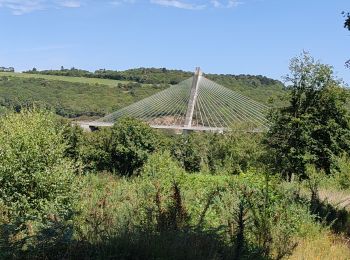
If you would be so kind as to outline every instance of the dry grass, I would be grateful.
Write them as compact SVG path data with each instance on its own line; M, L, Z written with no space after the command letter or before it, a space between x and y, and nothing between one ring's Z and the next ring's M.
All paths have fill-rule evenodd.
M348 191L342 191L326 189L320 189L319 192L320 199L323 201L324 200L328 201L331 204L335 207L340 209L344 208L350 211L350 192Z
M313 239L307 238L300 240L298 247L294 251L292 255L287 259L292 260L325 260L350 260L350 252L349 241L340 238L325 231L324 234L321 234Z

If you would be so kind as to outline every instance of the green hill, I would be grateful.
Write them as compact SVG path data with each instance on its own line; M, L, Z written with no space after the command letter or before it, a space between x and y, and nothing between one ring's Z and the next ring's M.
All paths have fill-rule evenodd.
M51 80L56 80L68 82L73 83L78 83L97 84L101 84L111 86L116 86L120 83L127 83L131 81L114 80L112 79L94 78L82 77L74 76L54 75L46 74L26 73L4 72L0 72L0 76L7 76L25 78L35 78Z
M147 69L141 68L121 72L113 71L97 71L93 73L77 70L57 71L46 71L30 73L0 73L0 112L9 109L19 110L23 107L34 105L54 109L58 115L71 118L82 117L99 117L135 102L158 92L191 76L191 72L161 69ZM276 106L283 104L281 98L287 93L281 82L261 76L241 75L228 75L206 74L206 77L228 88L239 92L253 99L266 104Z

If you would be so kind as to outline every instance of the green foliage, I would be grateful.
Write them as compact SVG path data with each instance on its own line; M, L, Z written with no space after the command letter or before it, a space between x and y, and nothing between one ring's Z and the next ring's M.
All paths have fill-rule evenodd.
M241 252L236 251L235 253L241 256L247 253L247 249L259 252L266 257L271 257L279 259L291 253L296 245L294 241L295 237L303 232L303 227L312 223L312 217L309 216L307 206L296 202L295 194L280 185L278 180L272 179L267 175L258 174L255 172L248 172L237 177L230 181L228 191L222 194L219 205L221 220L228 223L227 230L230 239L236 243L236 250L241 250Z
M139 176L131 179L121 178L108 174L89 174L80 178L79 203L75 204L75 215L73 221L65 226L55 223L35 236L30 251L25 252L28 257L40 254L40 258L97 258L101 259L113 257L121 258L182 259L231 259L238 256L242 259L278 259L291 253L295 245L294 238L303 232L303 227L315 225L304 205L296 202L294 194L282 187L278 179L266 179L266 176L254 172L238 175L225 175L187 174L168 152L158 152L149 156Z
M67 215L70 208L72 196L73 171L72 164L65 157L65 153L66 145L62 137L62 133L56 126L54 115L43 112L24 111L18 114L9 114L1 118L0 137L0 187L1 201L12 210L14 215L25 219L36 217L43 218L48 214Z
M180 163L185 170L189 172L204 172L237 174L252 167L258 167L260 163L260 158L262 154L261 139L261 135L256 133L247 133L243 131L239 127L222 134L214 134L194 133L178 136L174 139L170 148L172 154Z
M261 135L257 133L248 133L238 127L224 134L213 135L210 139L210 147L208 157L209 168L211 172L237 174L244 172L253 167L257 168L260 163L260 157L262 156Z
M282 106L286 104L284 98L288 93L283 85L280 81L272 79L259 75L256 76L252 75L230 75L206 74L205 76L209 79L230 89L238 92L257 101L270 106L277 107Z
M62 80L43 79L37 78L25 78L17 76L0 76L0 107L4 107L10 110L20 111L21 109L33 106L52 109L56 113L62 116L71 118L84 116L87 117L100 117L147 97L165 88L167 86L144 85L129 83L115 83L115 86L109 86L101 84L93 84L74 82L70 82Z
M139 170L147 160L149 155L163 147L166 140L164 136L155 130L149 127L146 123L130 118L122 118L111 128L103 128L98 131L90 133L84 133L80 142L79 151L79 157L82 161L86 170L93 171L107 171L116 173L120 175L125 175L129 176L133 174L137 174Z
M171 157L170 153L166 151L167 152L158 152L150 156L145 164L142 169L140 176L147 179L153 180L164 181L167 183L166 186L170 187L169 185L174 181L185 174L184 169L180 167L180 165Z
M337 167L337 169L333 171L331 175L330 176L326 176L322 179L321 184L322 187L327 189L336 190L350 190L350 160L348 156L344 154L336 159Z
M128 259L282 259L291 254L300 238L307 239L320 234L321 226L315 222L310 210L329 223L334 222L334 231L341 231L348 228L348 213L318 201L318 190L320 183L328 178L325 174L320 174L310 154L305 155L312 164L305 164L308 187L316 194L311 202L305 198L299 182L285 182L279 176L260 173L265 171L261 156L263 152L260 134L242 132L236 129L224 134L195 133L184 136L164 136L143 123L129 118L120 119L113 127L90 133L85 133L69 124L66 120L59 120L50 113L25 111L15 114L9 114L1 117L0 134L0 184L2 188L0 194L0 258L55 259L71 258L104 259L113 258ZM347 188L348 160L345 153L342 158L336 160L339 184ZM74 164L82 166L83 175L77 174Z
M112 87L116 87L120 84L124 85L125 84L129 84L132 82L116 80L108 79L94 78L80 77L68 76L52 75L48 75L40 73L36 73L34 70L34 73L30 73L22 72L24 73L12 72L1 72L1 76L10 77L18 77L24 79L29 79L33 78L36 79L40 79L54 81L61 81L71 83L80 83L93 85L97 86L100 85L104 85Z
M149 155L158 149L160 140L156 132L148 124L131 118L123 118L116 122L112 128L111 149L111 161L120 174L125 175L131 175L139 170L147 160Z
M181 223L179 217L184 215L190 218L185 225L190 230L193 226L197 229L206 228L212 229L221 227L225 227L222 239L228 238L233 244L233 251L236 258L238 250L240 257L255 256L262 255L266 257L274 256L279 259L291 253L296 246L294 240L296 235L304 232L303 227L312 223L312 218L308 213L307 205L296 203L294 190L290 191L282 187L277 179L269 179L268 175L263 175L252 172L238 176L232 176L191 175L185 174L166 152L165 154L154 154L147 163L144 168L142 175L145 180L151 179L153 189L148 190L146 197L153 193L155 201L149 200L147 205L155 205L152 212L165 213L168 206L172 211L172 200L174 196L171 191L175 184L181 191L181 207L177 206L178 215L172 218L176 227ZM159 221L157 217L152 218ZM161 202L164 206L160 206Z
M0 118L0 210L3 214L0 218L0 258L18 258L27 255L36 255L45 244L49 250L49 244L59 240L59 234L65 236L69 234L67 227L63 223L68 220L73 212L73 206L75 202L77 185L73 163L66 156L67 146L63 136L62 128L58 126L56 117L50 113L39 111L30 111L26 110L16 114L10 113Z
M76 211L80 213L75 215L73 221L77 239L81 241L86 241L89 243L99 243L111 239L118 234L126 232L140 222L140 216L142 216L140 209L142 205L140 198L140 191L143 187L137 187L134 181L123 179L118 179L114 176L109 174L89 174L82 179L80 194L80 203L76 203Z
M111 156L111 144L112 138L111 129L107 128L103 128L98 131L95 131L91 133L84 133L82 140L82 144L79 150L79 155L84 165L85 170L90 171L105 171L105 170L113 172L113 168Z
M174 85L192 76L193 73L179 70L169 70L165 68L140 68L123 71L116 71L101 69L94 72L94 73L82 70L74 69L63 69L59 70L31 71L25 72L34 75L50 75L70 77L79 77L107 79L122 81L130 81L145 84L153 84L157 85L162 84L167 84ZM204 75L212 80L229 88L240 92L252 98L265 103L269 100L273 100L277 106L283 104L280 98L284 96L283 84L280 81L271 79L260 75L255 76L251 75L237 75L209 74Z
M70 123L68 119L62 119L58 121L58 128L62 128L62 132L63 138L64 139L66 143L65 156L73 160L74 162L78 162L80 159L80 149L81 149L84 136L84 134L83 130L80 126L76 125L71 125L71 121Z
M36 74L54 75L61 76L80 77L89 77L90 73L89 71L77 69L73 67L74 68L69 69L65 69L64 70L63 65L60 70L49 70L39 71L35 68L34 68L31 70L25 72L23 73Z
M86 169L102 171L105 170L128 176L136 174L147 160L149 155L161 147L160 146L162 139L161 135L151 128L146 123L130 118L122 118L110 129L106 128L95 132L86 134L83 138L79 153L81 158L85 165Z
M207 164L208 149L209 149L208 139L209 139L207 135L196 133L192 133L187 135L180 135L176 137L170 149L171 149L172 154L181 164L184 169L189 172L198 172L202 170Z
M344 152L348 152L350 147L349 139L350 135L349 118L348 112L345 107L347 99L347 93L334 78L332 68L314 61L308 54L304 53L301 57L293 59L291 63L290 68L292 75L286 78L293 84L289 87L291 91L290 100L290 105L273 112L271 117L272 125L266 137L266 142L270 150L269 155L274 168L278 172L282 173L286 178L290 178L292 174L297 174L301 176L305 176L305 165L308 163L314 163L318 169L323 169L328 175L335 166L335 158Z
M24 107L30 106L34 103L43 107L52 109L59 115L72 118L79 117L99 117L112 112L165 89L171 84L176 84L192 76L193 73L176 70L142 68L123 71L113 71L99 70L94 73L76 69L63 69L59 70L39 71L29 71L25 73L0 73L0 106L18 111ZM240 75L226 75L208 74L206 77L255 100L270 105L279 106L284 104L283 97L287 94L282 83L262 76Z
M95 71L93 77L114 79L117 80L127 80L136 82L140 83L155 84L176 84L192 76L192 72L186 72L179 70L168 70L164 68L159 69L155 68L139 68L137 69L132 69L124 71L99 70Z
M345 189L350 189L350 159L346 156L344 155L338 159L338 163L337 163L339 170L338 172L334 174L335 179L337 184L338 184L340 189L347 190Z

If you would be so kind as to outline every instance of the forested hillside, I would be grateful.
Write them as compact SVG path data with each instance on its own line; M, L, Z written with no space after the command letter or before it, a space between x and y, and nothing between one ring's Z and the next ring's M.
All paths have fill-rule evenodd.
M80 83L70 82L59 80L52 80L36 78L23 78L16 76L0 76L0 106L2 110L6 109L19 111L21 108L30 106L42 107L52 109L58 114L62 116L71 118L83 116L95 116L99 117L153 94L167 87L163 85L142 85L138 83L120 83L115 86L111 86L95 83L97 84Z
M190 77L193 73L176 70L158 69L149 69L139 68L120 72L114 71L99 70L94 73L78 69L41 71L33 70L26 73L0 73L0 112L5 109L14 109L18 111L23 107L34 105L52 109L61 116L72 118L83 116L95 116L99 117L142 99ZM257 101L273 106L279 106L283 103L282 98L286 92L281 82L262 76L240 75L228 75L206 74L206 77L226 87L239 92Z

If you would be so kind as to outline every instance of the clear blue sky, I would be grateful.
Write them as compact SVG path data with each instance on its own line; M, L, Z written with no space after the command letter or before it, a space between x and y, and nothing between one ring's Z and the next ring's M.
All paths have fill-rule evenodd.
M344 67L344 63L350 56L350 32L343 28L344 19L341 14L342 11L350 11L350 0L180 0L44 0L0 0L0 66L13 66L18 70L25 70L35 67L39 69L47 69L73 66L90 70L102 68L121 70L139 67L163 67L193 71L195 66L201 66L206 73L260 74L279 79L287 73L289 60L304 50L308 51L316 58L333 66L338 76L350 84L350 70Z

